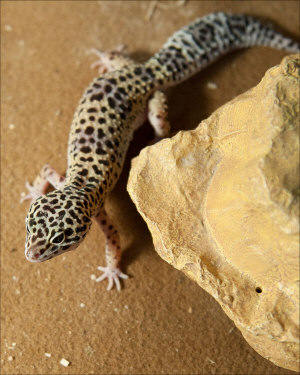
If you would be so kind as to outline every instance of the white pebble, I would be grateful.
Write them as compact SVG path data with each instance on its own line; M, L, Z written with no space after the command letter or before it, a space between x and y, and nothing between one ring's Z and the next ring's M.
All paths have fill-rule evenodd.
M9 356L8 359L8 361L13 361L14 359L14 357L13 356Z
M51 353L45 353L45 355L48 359L49 358L51 357Z
M80 303L80 307L82 308L86 306L85 305L84 303Z
M15 125L11 123L10 125L9 123L9 129L14 129L15 127Z
M90 276L91 280L96 280L96 275L95 274L91 274Z
M14 275L13 274L12 278L14 281L18 281L18 277Z
M218 88L217 84L211 81L210 81L208 82L207 83L207 88L211 89L212 90L216 90Z
M60 362L61 365L65 367L68 367L70 363L69 361L63 358L62 358Z
M128 305L125 305L124 307L125 309L129 309Z

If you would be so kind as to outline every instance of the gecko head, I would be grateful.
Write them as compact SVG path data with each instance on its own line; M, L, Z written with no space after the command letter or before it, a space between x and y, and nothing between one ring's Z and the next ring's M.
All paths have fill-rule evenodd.
M67 251L75 249L82 242L89 230L91 225L89 203L87 199L73 191L56 190L52 192L42 196L37 199L31 204L26 220L26 228L27 232L25 250L25 257L32 262L41 262L50 259Z

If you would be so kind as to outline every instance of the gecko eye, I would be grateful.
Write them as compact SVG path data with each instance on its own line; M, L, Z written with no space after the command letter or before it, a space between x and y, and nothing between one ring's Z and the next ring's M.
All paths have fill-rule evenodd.
M50 239L50 242L55 244L59 244L63 242L65 238L64 233L61 233L59 234L54 237Z

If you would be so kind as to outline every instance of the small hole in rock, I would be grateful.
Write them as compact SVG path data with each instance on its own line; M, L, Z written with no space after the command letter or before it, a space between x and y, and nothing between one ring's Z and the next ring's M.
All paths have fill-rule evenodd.
M256 290L257 293L262 293L262 289L259 287L257 287Z

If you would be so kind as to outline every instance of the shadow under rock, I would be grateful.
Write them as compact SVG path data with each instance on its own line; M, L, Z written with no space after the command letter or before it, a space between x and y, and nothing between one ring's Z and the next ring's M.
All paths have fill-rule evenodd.
M131 160L138 155L143 148L147 146L154 136L154 132L147 121L144 125L135 132L134 138L129 147L121 176L109 197L110 204L114 206L121 223L124 232L132 235L133 239L131 243L123 250L122 265L125 269L128 265L136 260L141 252L141 249L149 248L148 244L152 243L151 236L146 224L138 212L127 191L127 186L130 168L131 168Z

